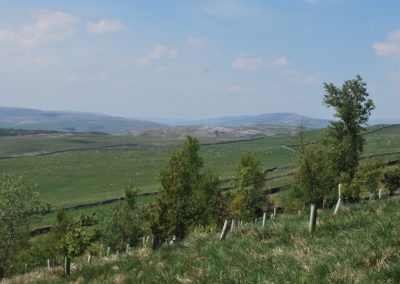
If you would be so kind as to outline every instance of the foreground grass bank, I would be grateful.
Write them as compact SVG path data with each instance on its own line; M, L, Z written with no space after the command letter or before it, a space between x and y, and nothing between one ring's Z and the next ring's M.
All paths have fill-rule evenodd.
M46 270L29 274L24 277L14 278L12 282L65 283L268 283L346 283L361 282L400 283L400 218L400 197L388 199L344 206L339 215L334 217L331 210L321 211L319 216L317 230L313 237L308 234L308 214L296 215L287 214L279 215L276 220L267 222L265 228L261 228L261 223L247 225L230 233L225 241L219 241L217 233L193 233L182 243L164 247L154 252L147 248L141 248L122 256L106 258L95 257L90 266L82 259L71 276L67 278L62 277L61 269Z

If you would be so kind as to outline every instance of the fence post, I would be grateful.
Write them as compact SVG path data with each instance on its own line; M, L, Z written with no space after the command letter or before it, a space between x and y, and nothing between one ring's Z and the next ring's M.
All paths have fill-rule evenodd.
M313 203L311 204L310 217L309 232L311 235L314 231L316 227L317 213L317 207L315 203Z
M70 275L70 271L71 261L70 257L66 256L65 255L64 266L64 271L65 275Z
M25 267L25 275L27 272L28 268L28 264L26 262Z
M51 268L50 259L47 259L47 266L49 270Z
M87 261L88 264L91 264L92 257L91 253L89 253Z
M266 216L266 212L263 212L262 228L266 227L265 226Z
M235 219L232 219L231 223L230 232L233 232L235 224Z
M273 213L273 217L275 220L277 213L277 209L278 208L274 207Z
M334 215L338 215L337 214L341 205L341 184L339 184L338 187L338 200L336 206L335 205Z
M110 247L108 247L107 250L106 256L108 257L110 253Z
M228 224L228 220L225 220L224 224L223 229L220 236L220 240L224 240L226 237Z
M379 189L378 198L381 199L382 195L382 189L381 188Z

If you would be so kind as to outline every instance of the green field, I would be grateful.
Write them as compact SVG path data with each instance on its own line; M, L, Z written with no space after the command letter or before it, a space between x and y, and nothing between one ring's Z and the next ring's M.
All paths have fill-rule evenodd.
M166 164L172 153L181 142L177 141L164 144L160 141L147 141L129 136L122 136L83 134L52 134L14 137L0 137L1 157L16 155L30 155L12 159L0 159L0 172L25 175L31 183L35 183L40 194L42 203L50 203L53 208L68 206L123 196L123 187L131 181L144 192L157 191L159 187L158 176L160 168ZM245 151L252 151L262 158L264 168L280 167L295 164L297 160L296 153L290 147L281 147L299 144L299 135L281 135L281 136L245 141L203 145L200 149L200 155L204 158L205 166L218 173L221 179L231 178L238 163L240 155ZM391 152L400 152L400 125L384 128L377 126L371 127L365 135L366 140L365 155L380 154ZM129 143L139 145L135 148L123 149L93 150L68 152L49 155L32 156L31 153L40 153L79 148L90 148L116 145ZM306 142L314 141L322 130L311 130L306 133ZM291 181L289 177L284 179L271 181L268 186L282 185ZM293 171L293 169L269 173L269 177ZM378 158L382 160L396 159L399 155Z

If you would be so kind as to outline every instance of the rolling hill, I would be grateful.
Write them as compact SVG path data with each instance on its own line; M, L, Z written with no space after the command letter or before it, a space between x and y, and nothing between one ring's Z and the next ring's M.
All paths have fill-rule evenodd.
M298 127L303 125L307 128L324 128L329 125L329 120L312 118L293 113L265 113L267 114L253 115L231 116L200 120L189 120L155 119L157 118L151 119L152 121L161 122L174 126L206 125L211 126L236 127L243 126L258 125L263 124L279 126L285 126Z
M89 113L77 112L53 111L44 111L31 109L15 108L0 107L0 128L30 129L41 130L51 130L71 132L101 132L111 134L116 134L125 133L148 129L168 127L167 125L148 121L128 119L126 118Z

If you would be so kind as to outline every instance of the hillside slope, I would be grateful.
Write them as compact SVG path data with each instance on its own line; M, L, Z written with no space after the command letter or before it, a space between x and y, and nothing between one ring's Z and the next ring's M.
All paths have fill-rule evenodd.
M49 111L45 111L30 109L0 107L0 128L32 129L45 130L52 130L72 132L102 132L110 134L128 133L129 132L156 128L167 127L167 125L153 122L138 120L128 119L120 117L109 116L98 114L75 112Z
M200 120L189 120L155 119L150 119L153 121L163 122L172 126L199 125L221 126L226 127L234 127L256 125L262 124L280 126L284 126L299 127L302 125L307 128L324 128L329 125L329 120L322 119L318 119L300 115L295 113L267 113L265 114L253 115L231 116Z
M148 248L140 248L123 255L101 258L96 255L91 265L86 264L87 254L79 260L74 260L78 267L69 278L61 278L61 268L32 273L28 275L14 278L14 282L26 282L32 280L39 283L252 283L400 283L400 232L399 227L400 201L399 197L345 206L333 218L331 209L320 212L316 234L310 236L307 229L308 211L300 215L282 214L275 220L269 220L263 229L260 223L248 224L229 233L226 240L222 242L218 240L218 233L205 232L192 234L182 243L163 247L154 253Z
M245 127L234 127L212 126L207 125L189 126L180 126L148 130L133 133L133 136L137 137L157 139L162 140L166 140L170 139L175 140L180 140L184 139L189 135L193 136L201 140L213 139L214 141L243 140L274 136L284 134L293 134L299 132L299 128L288 126L278 126L261 124L263 125L253 125Z

